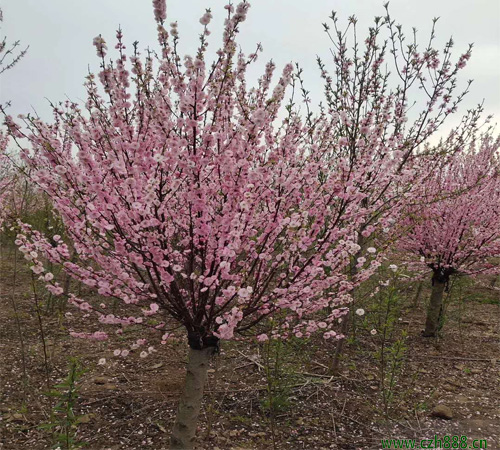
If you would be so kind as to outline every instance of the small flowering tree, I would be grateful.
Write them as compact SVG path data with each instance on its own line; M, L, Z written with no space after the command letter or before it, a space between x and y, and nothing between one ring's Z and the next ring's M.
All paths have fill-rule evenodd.
M323 24L332 44L333 70L329 71L325 62L318 58L318 62L324 84L325 103L321 110L322 145L329 149L324 171L338 173L342 181L341 188L357 193L363 218L355 232L354 239L360 250L351 258L350 275L356 280L360 268L377 267L372 262L375 255L381 256L394 241L398 223L405 207L419 193L414 188L420 185L429 173L419 170L419 159L422 153L419 149L439 128L448 116L454 113L468 90L470 82L460 92L457 80L460 70L464 68L471 55L472 46L454 61L452 54L453 40L449 40L441 51L434 46L436 19L429 37L424 46L419 45L415 29L409 41L400 26L390 16L387 3L385 16L376 18L364 41L359 40L356 17L350 17L347 29L340 29L337 15L332 13L331 24ZM480 107L467 115L448 141L454 144L450 151L463 144L475 128L481 111ZM344 340L337 342L332 368L337 371ZM343 320L342 333L347 334L349 321ZM441 152L433 152L437 164L441 158ZM308 105L308 93L302 85L302 92Z
M15 212L22 208L24 190L21 190L26 187L22 181L21 177L14 167L11 160L7 154L6 150L9 140L7 135L0 132L0 231L5 223L9 223L11 219L17 215ZM18 202L22 204L17 205Z
M500 139L486 133L467 149L455 154L444 164L438 168L433 165L431 175L422 187L421 198L423 202L409 209L408 215L401 224L410 230L400 241L400 248L419 258L415 267L426 267L432 270L432 291L423 335L429 337L437 335L442 311L443 295L452 276L458 274L476 275L482 273L494 273L499 271L499 267L489 262L491 257L500 256L500 161L499 157Z
M25 224L16 242L53 295L63 294L63 288L46 272L39 255L61 265L70 276L97 290L102 296L123 301L123 314L111 314L70 294L70 302L87 313L94 313L102 324L148 325L151 318L159 317L163 343L168 337L165 324L172 320L186 329L189 347L186 382L173 431L171 448L192 448L209 360L222 339L258 334L259 341L290 336L308 336L319 330L326 339L337 336L332 327L345 311L338 306L348 302L354 285L370 272L360 266L358 280L347 279L346 268L359 247L353 238L364 219L363 196L356 189L344 188L341 173L324 171L329 148L317 144L324 135L324 128L310 117L304 124L290 105L283 120L277 118L293 73L289 64L272 88L274 64L269 62L254 88L247 87L246 68L256 60L258 51L247 57L237 51L235 38L250 6L245 2L228 6L222 45L213 64L206 63L208 27L212 15L209 9L200 20L203 28L197 53L182 60L177 51L178 31L175 23L165 30L166 10L164 0L153 1L161 53L157 58L151 51L143 61L136 47L128 63L120 30L117 35L118 60L106 62L107 42L100 36L93 41L102 62L99 76L88 75L85 112L75 103L54 106L55 122L51 124L26 116L27 133L11 122L9 129L14 139L27 138L32 147L21 151L34 181L47 193L64 222L68 243L57 235L49 239ZM103 332L92 333L74 330L74 336L101 340L108 336ZM272 332L266 335L263 323L274 316ZM125 313L135 306L137 312L134 317Z

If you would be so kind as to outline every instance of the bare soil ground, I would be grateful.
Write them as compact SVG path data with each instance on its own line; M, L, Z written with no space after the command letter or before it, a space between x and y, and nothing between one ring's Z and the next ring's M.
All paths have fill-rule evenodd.
M381 439L404 438L429 439L446 435L464 435L471 439L486 439L489 449L500 449L500 310L497 293L472 291L464 305L449 307L443 335L437 342L420 337L424 319L423 307L406 309L399 326L408 327L407 351L403 371L394 388L394 397L387 416L384 411L377 367L372 356L374 349L370 336L361 334L348 343L340 375L331 377L327 370L333 350L333 343L316 340L287 344L279 386L281 397L273 399L277 406L272 416L266 406L269 399L264 357L261 346L242 342L225 342L211 369L198 432L199 440L198 449L296 449L380 449ZM51 448L53 444L50 432L40 429L40 425L49 422L54 399L45 395L48 381L52 386L67 375L68 357L76 355L88 371L83 375L76 413L81 416L76 438L87 443L84 448L95 450L167 449L178 397L183 384L186 343L182 338L154 347L158 350L146 358L139 358L139 349L125 358L113 357L113 350L144 336L128 328L122 335L113 334L110 343L73 339L67 330L100 329L90 317L84 328L76 316L42 315L48 367L45 362L40 326L30 286L30 276L25 266L18 266L15 284L11 249L1 252L0 271L0 450L34 450ZM446 420L431 415L432 409L440 403L452 409L454 419ZM14 305L17 309L24 345L27 378L23 376L22 352ZM106 358L106 365L97 365L99 358Z

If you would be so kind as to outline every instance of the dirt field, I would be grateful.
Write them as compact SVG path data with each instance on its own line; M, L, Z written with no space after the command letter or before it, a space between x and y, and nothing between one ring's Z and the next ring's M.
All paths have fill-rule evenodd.
M424 316L423 308L406 308L398 326L408 328L407 350L402 371L394 388L394 397L386 416L384 410L371 336L361 333L348 343L340 375L333 377L326 374L333 350L333 343L313 340L287 343L282 349L280 373L271 386L262 346L242 342L225 342L211 369L198 433L200 449L301 449L381 449L381 439L401 438L434 439L435 435L465 435L470 439L486 439L489 449L500 449L500 310L497 293L482 292L478 296L472 290L465 304L450 304L442 338L437 342L420 337ZM121 335L112 334L111 342L86 341L69 337L68 329L82 330L76 315L45 314L40 304L47 359L45 364L43 341L27 268L19 262L15 282L12 251L3 248L0 271L0 450L34 450L52 448L51 432L38 428L50 420L55 398L46 396L47 382L52 385L67 376L68 356L77 356L87 370L80 382L80 395L75 410L80 416L76 438L86 442L86 449L166 449L184 374L183 370L186 344L182 337L154 347L158 350L146 358L139 358L139 349L125 358L113 356L113 350L144 336L128 328ZM434 416L431 411L439 404L448 406L453 414L451 421ZM87 328L93 330L103 329L89 317ZM23 371L23 359L19 331L23 338L25 366ZM270 391L274 407L272 415L269 406ZM100 358L106 358L106 364L98 365Z

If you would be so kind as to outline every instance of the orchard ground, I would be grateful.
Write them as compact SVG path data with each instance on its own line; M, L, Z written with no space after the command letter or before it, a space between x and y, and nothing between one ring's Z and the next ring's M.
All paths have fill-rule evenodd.
M396 328L407 329L406 346L396 381L390 389L391 402L385 415L381 388L375 336L360 328L349 338L339 374L331 377L327 371L335 342L320 339L298 340L270 346L224 341L211 369L198 432L198 449L304 449L378 449L382 438L432 438L436 435L464 435L471 439L487 439L488 448L500 449L500 309L499 292L487 287L492 280L485 278L480 285L469 280L461 280L460 294L450 299L441 338L436 341L421 337L429 288L424 288L415 303L417 283L408 283L402 292L404 303ZM79 318L55 312L47 315L42 298L42 317L51 386L68 375L68 357L76 356L87 370L80 382L80 395L74 411L80 416L77 428L77 439L84 442L89 450L166 449L184 379L186 344L183 337L169 339L166 345L155 345L156 351L145 358L138 357L142 349L131 352L126 358L113 356L113 349L124 348L145 334L128 327L120 336L109 326L110 341L104 342L76 339L69 336L68 329L102 330L91 317L83 328ZM55 400L45 395L47 383L42 340L32 292L30 271L20 256L14 285L14 248L4 247L1 252L0 337L0 450L49 449L53 444L51 433L38 428L49 421ZM24 341L28 385L24 386L21 349L12 298L13 289ZM454 415L451 420L434 417L431 412L439 404L448 406ZM151 335L151 345L158 343L158 336ZM106 364L97 364L102 357Z

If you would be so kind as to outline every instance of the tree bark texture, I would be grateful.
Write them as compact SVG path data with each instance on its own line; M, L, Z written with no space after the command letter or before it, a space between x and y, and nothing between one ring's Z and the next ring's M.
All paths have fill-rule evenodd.
M429 305L428 307L425 328L423 335L425 337L433 337L437 336L438 330L443 308L443 296L448 281L438 277L433 277L433 283Z
M193 449L194 447L198 419L202 401L206 379L211 357L215 351L215 347L208 347L201 349L194 349L190 347L188 355L187 371L185 381L184 390L179 402L177 414L172 433L170 444L170 450L176 450Z

